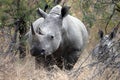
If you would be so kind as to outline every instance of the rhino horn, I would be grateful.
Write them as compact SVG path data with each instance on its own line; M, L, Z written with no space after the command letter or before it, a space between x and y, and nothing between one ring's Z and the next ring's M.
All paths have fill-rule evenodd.
M39 29L39 33L40 35L44 35L40 27Z
M35 35L35 32L33 27L33 23L31 23L31 31L32 35Z
M46 18L47 15L48 14L41 9L39 7L37 11L38 11L38 15L39 13L41 17Z

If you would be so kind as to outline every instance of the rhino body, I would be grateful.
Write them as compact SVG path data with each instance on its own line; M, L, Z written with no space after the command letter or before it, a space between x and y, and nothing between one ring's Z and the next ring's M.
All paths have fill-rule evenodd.
M46 13L42 11L44 10L39 9L39 13L43 17L36 20L31 27L30 31L28 33L29 38L28 38L30 46L30 51L32 56L36 57L37 62L40 63L38 59L42 59L39 57L42 57L44 61L44 62L47 66L52 64L56 64L58 67L68 69L68 70L72 69L75 64L77 61L81 53L85 47L86 44L88 39L88 33L86 28L84 24L78 19L77 18L70 15L68 13L69 8L67 7L61 7L60 5L56 5L58 6L53 7L51 11L50 10L49 14Z

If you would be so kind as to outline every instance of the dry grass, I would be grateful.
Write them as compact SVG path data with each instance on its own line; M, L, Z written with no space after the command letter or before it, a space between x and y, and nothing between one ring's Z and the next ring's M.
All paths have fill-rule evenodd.
M95 36L97 37L97 28L95 27L93 27L90 31L91 34L90 35L89 43L86 49L80 57L73 70L71 71L60 70L57 66L54 66L54 69L50 71L48 71L42 67L42 64L40 69L35 69L35 62L33 56L32 58L28 53L27 55L25 59L19 59L18 55L14 56L8 55L5 59L4 55L0 55L0 80L106 80L107 76L112 73L112 77L108 80L116 80L113 78L115 78L119 75L117 69L111 69L115 71L113 74L110 68L106 69L102 74L98 74L99 73L99 70L103 70L102 64L101 66L99 65L96 69L96 66L91 67L89 64L91 64L93 61L90 56L88 58L88 56L93 48L96 44L97 42ZM7 38L3 36L1 38L5 39L0 42L1 43L0 46L3 47L0 52L4 52L4 50L7 45L6 43L8 43L11 41L6 39ZM28 52L29 54L29 49L27 49L27 54ZM94 31L96 31L95 33L91 33ZM98 75L96 76L95 76L96 74Z
M0 80L57 80L55 79L60 80L68 80L68 78L67 74L63 71L59 70L60 69L56 67L56 68L50 71L48 71L41 66L41 68L39 69L35 69L35 65L34 61L35 62L33 58L31 57L30 56L23 60L19 59L17 56L13 58L12 59L9 55L7 58L3 58L1 55L0 60L1 61L0 64L1 62L0 67Z
M112 73L112 76L109 80L116 80L115 78L119 76L118 71L117 69L112 69L112 70L110 68L106 69L103 74L98 74L96 77L95 75L100 72L98 71L103 68L102 65L97 66L97 65L92 67L88 64L91 64L93 61L90 56L89 58L88 56L93 48L97 43L98 42L97 38L97 34L98 28L101 28L101 22L97 22L95 25L95 27L93 27L90 29L88 29L90 34L89 37L89 42L86 49L80 57L73 70L72 71L68 71L60 70L56 65L55 68L53 70L49 71L48 71L42 67L42 64L40 69L35 69L35 62L33 57L32 57L28 54L25 59L22 60L18 58L18 55L14 56L10 56L9 54L6 58L2 57L5 55L1 55L2 54L8 49L11 38L12 37L6 34L10 34L12 33L8 32L10 30L8 29L3 30L1 29L0 31L0 80L108 80L106 77ZM81 19L82 19L82 14L80 11L78 14L79 8L75 7L75 9L72 7L71 9L75 14L72 15L77 16ZM78 1L76 0L70 0L69 2L70 6L71 5L73 6L77 4L71 4L72 2L73 1ZM114 70L114 72L113 74L112 71L113 70ZM29 51L26 52L29 53ZM119 80L120 80L120 78L118 79ZM77 5L79 5L78 3Z

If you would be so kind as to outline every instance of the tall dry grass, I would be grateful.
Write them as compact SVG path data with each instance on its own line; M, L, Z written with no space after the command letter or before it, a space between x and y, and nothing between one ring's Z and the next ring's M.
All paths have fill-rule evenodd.
M3 53L0 54L0 80L115 80L120 79L119 76L119 69L113 69L109 68L105 69L104 68L103 64L94 65L93 67L92 63L95 61L91 58L91 51L93 48L97 43L95 36L97 37L97 29L98 28L94 27L90 30L90 37L89 42L86 48L80 57L78 61L74 67L73 70L69 71L64 70L60 70L57 66L54 65L54 69L50 71L47 70L41 65L40 69L35 69L35 62L34 58L30 56L28 47L27 50L27 57L26 55L25 59L19 59L18 53L17 55L10 55L11 53L6 57L5 58L4 53L7 49L6 49L8 45L10 42L10 38L6 36L5 36L7 32L6 30L4 33L1 33L0 31L0 35L4 35L0 37L0 39L3 39L0 42L0 47L2 47L2 50L1 48L0 52L4 52ZM91 32L96 31L96 33L94 34ZM12 54L15 53L14 51Z

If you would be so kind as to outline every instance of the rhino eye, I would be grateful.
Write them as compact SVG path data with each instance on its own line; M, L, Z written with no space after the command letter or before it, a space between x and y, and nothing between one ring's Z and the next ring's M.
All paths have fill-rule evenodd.
M50 40L53 40L54 38L54 36L52 35L48 35L48 39Z
M49 37L52 39L54 39L54 36L52 35Z

